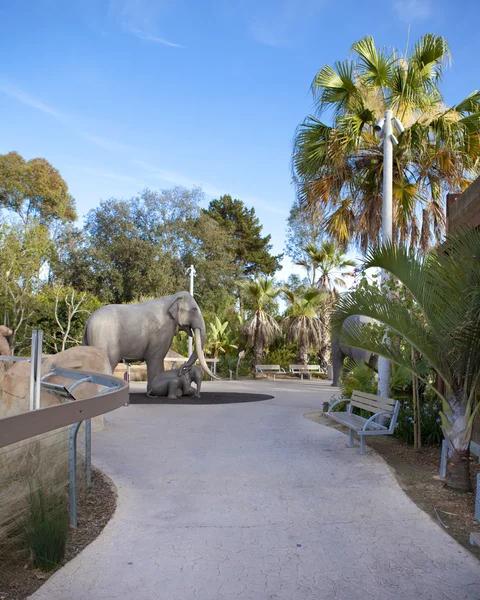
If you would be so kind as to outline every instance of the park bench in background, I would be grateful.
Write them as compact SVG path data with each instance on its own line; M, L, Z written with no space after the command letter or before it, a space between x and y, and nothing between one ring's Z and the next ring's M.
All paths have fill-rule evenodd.
M350 401L343 399L338 400L332 403L326 415L330 418L347 427L350 429L350 434L349 447L354 447L354 432L360 437L360 454L365 454L365 436L370 435L391 435L394 431L400 407L399 401L385 397L370 394L354 390ZM333 407L338 404L347 401L348 403L347 408L345 412L332 412ZM353 413L352 410L355 407L373 414L368 418ZM378 422L377 420L385 421L389 417L390 421L388 426L382 422Z
M275 375L281 373L285 373L285 370L279 365L255 365L255 373L258 374L265 375L265 378L268 379L268 375L269 373L273 374L273 378L275 381Z
M293 375L299 374L302 381L304 375L310 379L311 379L312 373L322 373L320 365L289 365L289 373Z

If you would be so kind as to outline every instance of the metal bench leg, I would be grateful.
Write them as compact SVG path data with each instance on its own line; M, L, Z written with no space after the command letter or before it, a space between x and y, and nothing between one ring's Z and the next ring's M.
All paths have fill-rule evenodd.
M365 454L365 436L359 436L360 438L360 450L358 454Z
M351 428L350 431L349 444L347 444L348 449L349 448L351 448L355 447L354 434L354 432Z

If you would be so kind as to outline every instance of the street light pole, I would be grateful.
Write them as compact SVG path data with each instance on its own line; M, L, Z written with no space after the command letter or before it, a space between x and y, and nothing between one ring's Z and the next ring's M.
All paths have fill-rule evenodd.
M195 271L194 265L190 265L190 266L187 270L187 276L189 273L190 277L190 293L193 297L194 293L194 278L196 274L196 269ZM188 357L190 357L192 353L192 338L190 335L188 338Z
M393 212L393 206L392 202L393 192L393 146L398 144L398 140L393 133L392 122L399 133L402 133L404 129L400 121L393 117L391 110L386 110L384 117L377 122L375 129L379 134L382 139L383 147L383 187L382 210L382 244L391 243L393 234L392 230ZM378 364L378 395L389 397L390 393L390 386L391 370L390 361L382 357L379 357ZM381 278L382 287L387 288L389 275L384 271L382 271Z

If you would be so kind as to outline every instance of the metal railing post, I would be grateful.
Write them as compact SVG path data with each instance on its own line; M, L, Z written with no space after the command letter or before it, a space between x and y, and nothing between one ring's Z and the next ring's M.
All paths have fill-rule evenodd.
M41 388L41 380L42 358L43 334L43 330L38 330L36 338L37 345L36 352L35 387L35 410L38 410L40 408Z
M85 422L85 467L87 487L91 487L92 483L92 478L91 455L91 419L87 419Z
M476 492L475 507L475 511L474 516L477 521L480 522L480 473L477 473L476 480Z
M29 409L30 411L34 410L35 406L35 400L36 378L36 367L37 337L37 330L32 330L31 348L30 363L31 361L30 378L30 396Z
M440 466L440 472L439 474L441 478L445 479L446 477L447 455L447 446L446 441L444 438L442 441L441 457Z
M70 431L69 440L69 496L70 518L70 524L76 528L78 524L77 501L77 446L76 446L78 431L82 423L81 421L73 424Z

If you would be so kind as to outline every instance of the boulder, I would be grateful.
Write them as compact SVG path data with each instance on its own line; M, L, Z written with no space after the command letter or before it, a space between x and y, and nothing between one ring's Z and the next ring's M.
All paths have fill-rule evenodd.
M29 411L30 381L30 362L16 362L3 376L0 385L2 392L0 403L0 417L6 417ZM89 372L107 374L111 374L111 368L106 353L102 350L94 347L81 346L68 349L54 355L44 355L44 360L42 364L42 376L51 371L50 367L54 365L68 369L76 369ZM84 383L75 388L72 395L77 399L83 399L96 394L103 388L92 383ZM42 389L40 403L41 408L61 403L60 397L52 392ZM64 377L55 376L48 378L49 382L63 385L68 388L72 384L72 380ZM104 423L103 417L98 417L94 420L97 426Z

